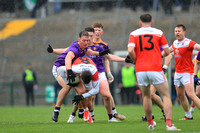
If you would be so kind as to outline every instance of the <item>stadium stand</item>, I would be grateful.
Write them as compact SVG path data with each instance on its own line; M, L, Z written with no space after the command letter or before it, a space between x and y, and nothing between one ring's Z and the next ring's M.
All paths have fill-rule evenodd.
M138 16L144 12L139 8L135 11L118 5L118 8L114 8L109 11L105 11L102 7L95 11L87 10L89 9L76 10L72 14L69 9L62 9L61 12L54 14L47 14L46 18L36 18L37 21L34 26L18 35L11 36L8 38L0 39L0 105L25 105L24 100L25 102L24 91L21 82L22 76L21 74L26 63L31 60L32 65L38 76L39 86L39 93L37 94L36 105L43 105L50 104L45 101L45 87L48 85L53 85L54 80L51 71L53 63L58 55L48 54L46 50L49 43L55 48L63 48L69 46L73 41L77 40L79 31L83 30L86 27L91 26L95 22L101 22L104 26L104 32L103 39L107 41L112 51L127 50L127 45L129 33L133 30L139 27ZM199 23L199 7L194 6L190 11L179 11L173 13L173 15L165 15L163 11L149 11L154 18L154 27L158 28L163 30L170 45L174 38L173 27L180 22L187 26L187 37L191 38L197 42L200 42L199 33L200 26ZM4 18L0 20L0 37L4 34L2 31L10 21L17 19L24 19L20 13L24 13L24 11L20 11L16 14L20 14L15 18ZM70 105L72 100L68 100ZM27 13L25 13L26 18L27 20ZM29 19L34 21L36 19Z

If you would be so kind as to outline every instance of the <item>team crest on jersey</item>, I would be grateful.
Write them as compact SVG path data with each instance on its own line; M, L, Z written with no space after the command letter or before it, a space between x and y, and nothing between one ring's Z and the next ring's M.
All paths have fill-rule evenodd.
M96 51L96 47L94 47L93 50Z
M175 54L179 54L179 50L177 48L175 51Z

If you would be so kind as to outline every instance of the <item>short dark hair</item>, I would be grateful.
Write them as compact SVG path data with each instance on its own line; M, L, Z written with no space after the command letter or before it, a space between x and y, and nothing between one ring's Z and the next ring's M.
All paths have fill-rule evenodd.
M140 16L140 20L145 23L151 22L152 20L152 16L149 14L144 14Z
M85 31L81 31L79 34L80 39L82 36L86 36L89 37L89 36L88 32L84 30Z
M103 25L100 23L97 22L93 24L92 27L95 28L102 28L103 30Z
M182 27L183 31L186 31L186 27L182 24L179 24L175 26L178 27Z
M85 84L88 84L92 79L92 73L90 71L86 70L81 73L81 78Z
M90 27L86 27L85 30L85 31L89 32L93 32L94 34L94 31L95 33L94 28Z

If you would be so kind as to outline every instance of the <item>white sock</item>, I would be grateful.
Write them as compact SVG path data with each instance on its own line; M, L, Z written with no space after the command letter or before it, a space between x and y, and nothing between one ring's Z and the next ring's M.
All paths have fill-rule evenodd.
M185 116L188 118L192 118L192 115L190 111L189 112L185 112Z
M84 110L84 111L88 111L89 110L87 106Z
M94 111L90 112L89 111L90 116L93 116L94 115Z
M115 114L117 114L117 113L116 109L113 109L112 112L113 116Z

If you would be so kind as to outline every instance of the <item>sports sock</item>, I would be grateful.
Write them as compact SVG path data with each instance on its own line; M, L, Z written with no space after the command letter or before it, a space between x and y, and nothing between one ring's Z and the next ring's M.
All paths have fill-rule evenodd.
M165 110L161 110L161 111L163 114L163 118L166 119L164 111Z
M117 112L114 106L112 109L112 114L114 114L112 115L117 114Z
M191 108L195 108L195 105L191 105Z
M87 106L85 109L84 107L84 111L88 111L89 110Z
M83 109L79 109L79 114L83 114L84 112L84 110Z
M71 115L74 116L76 115L73 111Z
M108 114L109 120L112 119L113 115L112 114Z
M169 127L173 126L172 125L172 120L170 119L166 119L166 125Z
M147 119L148 125L153 125L153 119L149 119L148 121Z
M59 112L61 107L59 106L55 106L54 112Z
M190 111L189 112L185 112L185 116L188 118L192 118L192 115Z
M94 116L94 111L92 110L88 112L91 114L89 115Z

